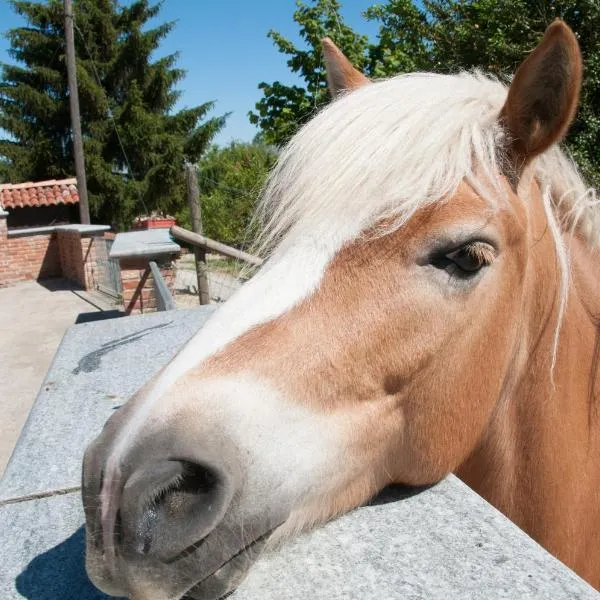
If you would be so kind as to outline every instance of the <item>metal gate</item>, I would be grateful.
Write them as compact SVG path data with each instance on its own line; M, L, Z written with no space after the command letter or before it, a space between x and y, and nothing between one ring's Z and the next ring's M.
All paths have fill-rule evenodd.
M119 264L119 260L109 258L110 250L113 243L113 239L101 238L96 238L96 267L97 271L96 286L98 290L115 298L120 298L122 294L122 290Z

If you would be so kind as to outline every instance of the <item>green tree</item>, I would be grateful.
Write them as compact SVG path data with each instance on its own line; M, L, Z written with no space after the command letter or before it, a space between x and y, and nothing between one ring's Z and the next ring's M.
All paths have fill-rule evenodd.
M239 248L246 248L254 237L251 227L255 206L267 176L277 157L277 153L273 148L260 143L233 143L226 147L220 148L213 146L198 164L198 181L202 210L203 232L209 237ZM178 221L189 224L189 212L183 211L178 215Z
M116 0L74 0L77 67L90 207L94 219L125 229L136 215L147 211L176 212L184 203L183 167L186 161L197 161L215 134L224 124L225 117L205 118L213 106L212 102L180 111L173 110L180 94L175 87L185 73L175 66L177 55L169 55L155 60L151 58L174 26L171 22L147 29L147 22L159 14L160 5L151 5L148 0L138 0L121 7ZM26 26L10 30L7 34L15 64L3 64L0 85L0 127L10 135L0 141L1 178L12 181L33 180L70 176L74 173L65 62L63 3L59 0L43 3L21 0L12 0L12 6L26 21Z
M280 145L286 142L311 115L328 100L328 95L322 54L319 41L328 35L360 69L366 62L367 37L356 34L352 29L345 24L340 13L340 2L336 0L315 0L310 6L298 0L293 19L299 25L301 38L306 42L308 49L304 50L298 48L290 41L274 30L270 30L267 35L273 40L278 51L289 56L287 63L291 71L299 75L304 81L304 86L287 86L277 81L270 83L259 83L263 96L256 105L256 112L249 112L250 121L260 126L266 143Z
M378 23L379 31L376 42L370 43L346 27L339 45L357 67L371 77L384 77L411 71L457 72L462 69L480 68L507 81L525 56L539 41L546 27L557 17L563 18L576 32L584 58L584 81L578 114L567 138L567 144L590 183L600 187L600 168L597 157L600 140L600 30L597 25L600 21L600 3L596 0L451 0L425 0L418 4L410 0L389 0L365 10L365 18ZM322 26L326 7L339 14L339 3L313 0L309 7L300 3L294 18L309 49L301 51L288 42L283 45L275 32L268 32L280 50L292 56L287 65L309 83L311 88L260 85L264 95L257 105L257 114L251 114L251 120L260 126L265 139L278 144L285 143L310 114L306 107L306 98L312 98L311 89L324 90L326 81L321 62L319 38L327 34L337 43L333 21L328 28ZM324 94L317 99L324 101Z
M366 10L366 17L380 22L380 41L371 52L371 58L401 56L407 46L413 49L416 69L449 73L464 69L480 68L506 81L513 74L528 52L536 46L548 25L557 17L563 18L576 33L584 59L584 78L579 110L565 142L588 181L596 187L600 187L600 167L597 156L600 145L600 32L597 25L600 20L600 3L596 0L514 0L424 0L422 8L415 7L409 0L390 0L384 5L376 6ZM370 65L372 71L393 74L393 61L377 60ZM413 42L418 38L421 45L417 52Z

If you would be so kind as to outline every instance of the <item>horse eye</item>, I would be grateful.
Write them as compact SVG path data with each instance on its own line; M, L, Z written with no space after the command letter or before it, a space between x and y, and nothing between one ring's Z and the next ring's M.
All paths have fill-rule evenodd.
M481 242L471 242L445 255L445 258L466 274L474 274L480 271L482 268L491 264L495 256L493 248L488 244Z

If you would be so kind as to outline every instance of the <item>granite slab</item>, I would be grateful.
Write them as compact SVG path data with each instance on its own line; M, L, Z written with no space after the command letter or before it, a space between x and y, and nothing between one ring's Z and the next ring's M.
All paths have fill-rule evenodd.
M263 555L231 598L235 600L354 600L407 599L411 600L506 599L600 600L598 593L461 482L451 475L438 485L414 494L401 487L387 490L375 501ZM173 356L202 325L214 307L199 308L76 325L68 331L58 351L0 486L0 600L107 600L105 596L93 587L85 575L83 517L79 487L81 456L86 443L97 434L105 419Z
M170 230L167 228L159 228L146 230L121 233L117 234L110 251L110 258L116 258L151 257L166 254L178 253L182 248L170 237Z
M365 600L388 599L419 600L483 600L496 599L600 600L600 594L551 555L453 475L439 484L407 498L404 489L387 489L373 504L356 510L287 544L278 552L264 555L253 568L231 600L258 600L268 598L283 600L325 599L330 600Z
M477 600L500 599L523 600L598 600L600 595L453 476L417 495L406 497L404 490L389 490L374 504L356 510L284 545L276 551L264 554L251 569L247 578L230 598L234 600L367 600L392 599L417 600ZM74 493L0 506L0 529L2 533L0 583L0 599L9 600L108 600L89 581L85 573L83 517L79 493Z
M57 231L76 231L85 236L92 235L105 232L110 230L110 225L70 224L67 225L55 225L35 227L28 227L12 229L7 232L7 236L10 238L47 233L51 233ZM0 210L0 217L5 216Z
M97 233L101 233L106 231L110 231L110 225L83 224L75 223L77 224L73 224L61 225L56 226L56 231L76 231L83 235L91 235Z
M84 564L85 533L82 526L83 517L79 492L0 506L0 536L2 540L0 548L0 598L4 600L25 599L36 600L104 600L110 598L94 587L87 577Z
M210 305L191 309L164 312L75 325L68 330L61 343L0 483L0 501L60 489L80 486L81 460L85 447L98 433L109 416L172 358L191 336L198 331L216 307Z

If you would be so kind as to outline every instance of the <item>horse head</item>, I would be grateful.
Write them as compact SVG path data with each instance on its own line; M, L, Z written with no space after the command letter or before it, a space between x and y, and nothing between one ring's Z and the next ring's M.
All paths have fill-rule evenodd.
M578 44L568 26L557 20L519 68L509 87L477 72L453 75L411 74L373 83L357 72L330 40L322 42L333 101L303 127L284 149L266 187L261 208L269 257L262 269L226 303L172 361L117 411L85 453L83 469L83 490L87 535L87 570L95 584L108 593L141 599L220 598L236 587L265 546L358 506L390 483L429 484L460 468L478 445L495 415L503 410L534 347L543 347L549 390L568 279L560 219L554 200L559 173L577 174L556 144L565 134L576 110L582 69Z

